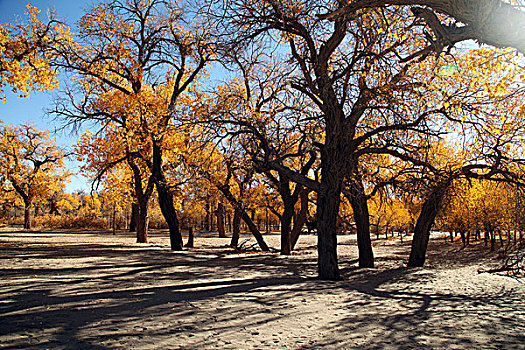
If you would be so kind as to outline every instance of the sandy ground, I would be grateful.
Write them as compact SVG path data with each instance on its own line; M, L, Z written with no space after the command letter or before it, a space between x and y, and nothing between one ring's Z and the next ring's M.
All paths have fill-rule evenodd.
M345 281L327 282L313 279L316 273L315 236L301 237L296 255L284 258L275 253L235 253L226 247L228 239L196 237L196 249L176 253L170 251L165 233L152 234L149 244L136 244L130 234L43 232L11 232L0 230L0 348L9 349L375 349L525 349L525 285L522 280L500 275L476 272L497 263L494 257L476 245L462 250L459 243L448 243L437 237L431 240L427 268L407 269L404 265L410 242L374 240L377 269L356 269L357 250L354 236L339 236L340 264ZM266 236L267 242L277 248L278 236Z

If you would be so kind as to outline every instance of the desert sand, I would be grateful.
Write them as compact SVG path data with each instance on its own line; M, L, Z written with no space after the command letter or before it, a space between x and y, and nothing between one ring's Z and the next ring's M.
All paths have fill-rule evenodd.
M2 230L0 236L0 348L9 349L365 349L525 349L525 285L523 280L503 275L477 272L498 265L497 254L483 249L480 242L461 250L461 244L448 242L436 233L431 240L427 265L423 268L406 268L404 264L410 247L410 240L373 240L377 267L373 269L357 269L357 252L355 235L339 236L339 260L344 280L336 282L316 281L316 237L306 235L300 238L297 251L293 256L283 257L277 253L235 252L226 246L230 240L196 235L196 248L180 252L170 252L166 232L153 233L148 244L137 244L132 234L101 232L29 232ZM270 246L278 247L278 235L265 237Z

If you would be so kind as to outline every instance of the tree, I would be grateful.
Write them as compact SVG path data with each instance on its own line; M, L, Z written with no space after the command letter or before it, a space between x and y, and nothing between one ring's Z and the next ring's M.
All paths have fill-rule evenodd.
M40 10L28 4L26 14L28 23L9 24L11 23L0 24L0 96L4 102L6 98L4 90L7 85L11 86L13 92L18 93L20 97L28 97L30 90L51 90L58 87L57 72L51 63L55 56L49 48L49 43L63 43L71 40L72 35L68 28L50 16L46 23L39 20L38 15Z
M82 101L75 101L75 93L70 93L66 102L57 106L55 113L67 117L71 122L98 121L103 128L115 123L132 135L136 135L150 151L128 154L126 160L136 173L137 157L144 157L141 161L147 165L157 190L161 211L169 227L173 250L182 250L182 242L177 215L173 203L173 190L166 176L163 164L165 160L165 139L176 127L173 122L177 116L183 114L191 95L195 90L195 85L204 72L204 67L214 57L208 39L210 33L204 23L190 20L186 10L173 1L153 0L116 0L97 5L83 17L79 24L79 39L77 43L58 46L56 50L60 58L55 64L76 74L75 80L79 83L83 97ZM139 178L135 176L135 185L140 184ZM115 106L112 100L119 101Z
M341 192L344 178L355 183L354 190L364 197L357 175L361 156L373 151L375 143L383 137L388 138L389 142L382 142L387 147L397 147L406 132L428 134L427 122L431 117L442 112L434 102L422 99L424 83L431 76L428 66L424 66L412 52L420 50L425 37L419 22L411 26L407 20L411 15L406 8L389 8L385 11L365 10L350 18L337 16L325 21L321 15L329 8L345 8L345 2L304 2L292 5L276 1L270 1L264 4L253 2L234 2L229 11L229 23L235 23L235 34L239 43L265 35L274 39L269 42L283 44L278 50L270 46L268 50L284 52L290 70L294 73L289 82L290 87L309 99L315 108L314 120L322 131L314 142L320 154L321 169L320 182L314 181L279 163L271 153L261 152L262 161L271 169L286 171L291 179L317 192L317 219L319 260L318 265L319 277L325 279L339 279L336 248L337 244L336 229ZM372 267L374 263L368 231L359 233L360 267ZM354 214L365 215L365 210L354 210ZM353 204L364 205L365 201L361 200Z
M10 185L22 199L24 204L24 229L31 229L31 209L37 200L46 200L55 192L63 188L70 174L65 168L63 163L64 155L63 151L58 148L50 137L48 131L40 131L30 124L23 124L19 126L3 125L0 129L0 172L2 180Z

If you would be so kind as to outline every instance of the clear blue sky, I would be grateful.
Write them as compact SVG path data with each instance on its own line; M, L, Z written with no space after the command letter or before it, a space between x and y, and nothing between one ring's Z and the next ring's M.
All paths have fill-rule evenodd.
M61 122L57 122L46 116L44 111L52 105L53 97L57 94L57 90L53 92L31 92L31 99L26 98L22 99L11 93L7 92L7 102L0 105L0 120L16 125L25 122L33 122L39 129L47 129L52 132L61 126ZM58 17L66 22L73 29L76 22L82 15L94 2L90 0L36 0L32 1L16 0L0 0L0 23L12 22L19 20L23 21L25 17L24 13L26 9L26 5L30 3L41 10L41 15L46 16L46 11L53 11ZM71 182L65 190L69 192L79 189L89 190L90 187L85 178L78 176L74 176ZM68 147L76 142L77 135L71 135L61 132L55 135L58 144L63 147ZM78 165L74 159L68 162L68 167L73 171L77 171Z

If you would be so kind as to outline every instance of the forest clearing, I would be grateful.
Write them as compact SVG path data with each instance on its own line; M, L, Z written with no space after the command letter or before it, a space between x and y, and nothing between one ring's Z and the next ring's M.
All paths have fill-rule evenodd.
M429 244L427 263L424 268L408 268L404 266L410 247L410 240L382 239L373 241L377 265L375 269L357 269L356 235L340 235L338 249L344 281L331 282L316 280L316 236L301 235L295 254L287 257L273 253L249 252L237 253L228 247L229 238L195 236L195 248L180 252L170 251L168 233L157 231L151 233L149 244L135 243L130 233L46 231L4 231L0 233L1 276L0 341L4 349L268 349L522 349L525 342L525 285L522 280L498 274L478 272L499 266L498 252L491 253L479 240L463 249L458 237L454 243L434 232ZM269 246L278 246L278 235L266 235Z

